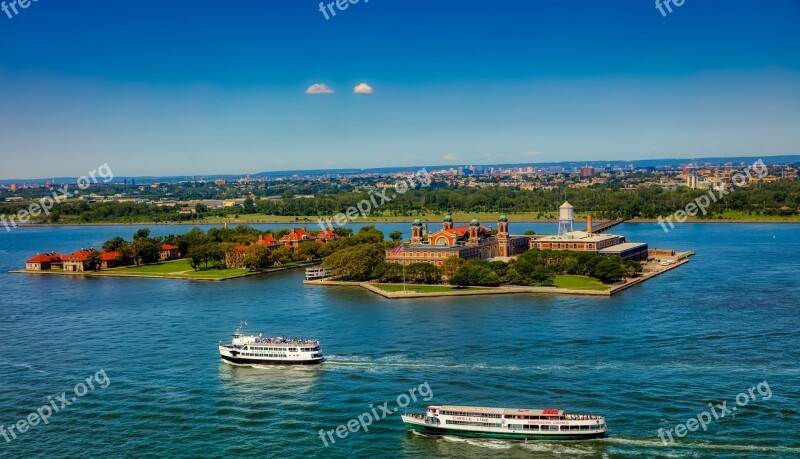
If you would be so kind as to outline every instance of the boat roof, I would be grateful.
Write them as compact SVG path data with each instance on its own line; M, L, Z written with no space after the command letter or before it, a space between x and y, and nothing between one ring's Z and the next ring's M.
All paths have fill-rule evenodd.
M531 409L505 408L484 407L443 405L441 406L429 406L429 408L437 408L446 411L457 411L475 413L507 415L505 414L516 415L526 415L549 416L564 416L564 410L552 409L537 410Z

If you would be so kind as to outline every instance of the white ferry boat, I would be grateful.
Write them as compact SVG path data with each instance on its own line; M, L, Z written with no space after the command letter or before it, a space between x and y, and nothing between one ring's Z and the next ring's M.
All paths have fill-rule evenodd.
M428 435L527 440L577 440L602 438L606 436L607 426L604 417L593 415L581 415L565 414L563 410L551 409L539 410L459 406L429 406L426 415L410 414L402 415L402 419L407 429Z
M307 267L305 271L305 280L314 280L327 278L332 276L332 271L326 268L322 268L320 265L315 266Z
M305 365L321 363L324 359L320 351L320 344L318 340L298 339L290 339L282 337L267 338L260 335L244 335L244 326L248 325L244 323L233 333L231 344L219 343L219 350L221 358L227 362L242 365Z

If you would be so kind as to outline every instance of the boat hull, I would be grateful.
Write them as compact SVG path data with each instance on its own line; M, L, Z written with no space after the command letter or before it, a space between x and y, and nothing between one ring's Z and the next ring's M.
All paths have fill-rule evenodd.
M435 436L453 436L475 438L487 438L521 440L542 440L546 441L587 440L603 438L606 436L606 432L589 432L585 433L573 432L566 433L540 434L529 432L495 432L473 431L461 429L455 429L431 426L413 423L405 422L406 428L423 434Z
M222 359L227 362L239 365L314 365L322 363L324 359L323 358L304 360L274 359L258 359L235 357L221 354Z

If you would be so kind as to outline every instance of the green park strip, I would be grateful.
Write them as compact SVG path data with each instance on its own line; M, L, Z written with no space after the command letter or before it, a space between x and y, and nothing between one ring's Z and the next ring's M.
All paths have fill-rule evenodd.
M181 279L214 281L218 281L264 274L272 272L301 268L309 265L309 263L298 263L294 262L260 271L251 271L245 268L231 268L227 269L211 268L195 271L190 265L188 258L154 264L137 266L111 268L99 271L69 272L58 269L42 271L23 270L11 271L15 273L21 273L45 275L59 275L97 277L128 277L151 278Z
M607 285L592 277L576 275L555 275L553 282L556 288L576 290L585 290L604 291L609 290L612 286Z

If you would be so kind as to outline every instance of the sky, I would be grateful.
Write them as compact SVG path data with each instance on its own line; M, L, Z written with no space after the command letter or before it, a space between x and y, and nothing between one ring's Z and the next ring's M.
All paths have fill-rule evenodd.
M662 15L651 0L602 1L592 0L361 0L343 10L321 12L319 0L176 0L153 2L122 0L37 0L16 14L0 12L0 179L80 176L106 163L117 176L180 176L253 173L279 170L460 164L476 164L800 154L800 0L688 0Z

